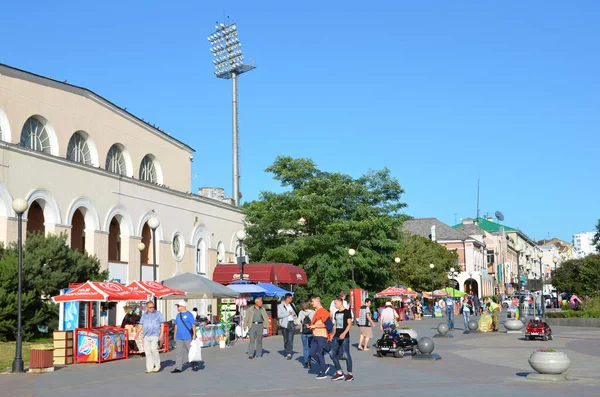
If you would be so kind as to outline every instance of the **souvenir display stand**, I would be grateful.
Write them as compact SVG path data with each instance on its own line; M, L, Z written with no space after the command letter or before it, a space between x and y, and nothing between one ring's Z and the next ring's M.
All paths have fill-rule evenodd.
M126 343L128 339L128 334L127 330L122 328L109 326L100 326L102 327L84 328L77 328L75 331L75 338L76 348L74 352L74 360L77 363L92 362L98 363L120 359L128 358L128 351Z

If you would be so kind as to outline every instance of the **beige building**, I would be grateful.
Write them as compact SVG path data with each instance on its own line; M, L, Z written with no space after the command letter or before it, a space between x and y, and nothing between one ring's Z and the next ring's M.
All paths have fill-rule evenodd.
M5 244L16 240L17 221L10 202L20 196L28 201L29 209L24 215L24 226L28 232L67 233L71 247L96 255L109 271L111 279L117 279L124 283L139 279L141 261L144 280L152 280L152 235L147 222L153 215L159 219L161 225L156 229L158 280L168 278L179 272L195 272L210 277L220 257L223 262L233 262L237 244L235 233L243 227L243 217L240 210L226 203L191 193L191 167L193 149L173 137L138 118L91 91L0 64L0 242ZM147 246L141 255L137 248L141 241Z

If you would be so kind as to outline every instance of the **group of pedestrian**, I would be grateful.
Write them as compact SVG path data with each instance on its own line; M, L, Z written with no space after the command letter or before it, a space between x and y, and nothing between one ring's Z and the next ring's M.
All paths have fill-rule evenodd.
M277 323L282 332L284 344L283 354L286 360L291 360L293 356L293 345L296 328L299 325L303 349L302 363L304 368L311 370L314 366L318 372L316 379L326 379L329 367L324 356L329 355L337 372L330 378L335 381L341 380L350 381L354 379L352 372L352 359L350 351L350 331L354 320L345 299L345 293L341 292L332 303L329 311L322 306L321 298L317 296L312 297L311 301L302 303L301 311L297 311L291 294L286 294L282 301L277 308ZM262 298L256 298L254 306L246 311L245 321L249 328L249 342L247 354L249 359L257 358L262 356L262 341L263 329L267 329L268 321L267 313L262 306ZM373 324L368 308L372 302L368 299L362 309L358 325L362 323L359 350L368 350L367 346L372 334L367 331L366 324ZM344 373L340 361L342 357L346 362L346 373Z

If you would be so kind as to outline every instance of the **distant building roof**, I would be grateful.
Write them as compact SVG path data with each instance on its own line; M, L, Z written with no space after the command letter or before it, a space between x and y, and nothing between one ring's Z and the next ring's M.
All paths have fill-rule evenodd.
M459 230L454 229L448 225L435 218L417 218L404 221L403 230L409 233L419 235L426 238L431 239L431 227L435 225L436 241L452 240L458 240L463 241L471 237Z
M514 228L490 221L484 218L477 218L472 221L477 224L478 227L490 233L498 233L501 227L504 227L505 232L519 232L519 230ZM461 222L460 224L454 225L453 228L457 229L464 225Z

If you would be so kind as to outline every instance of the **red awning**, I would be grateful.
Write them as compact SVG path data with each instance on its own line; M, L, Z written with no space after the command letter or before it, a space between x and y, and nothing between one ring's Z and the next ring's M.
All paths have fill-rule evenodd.
M302 268L289 264L281 264L248 264L244 265L244 280L255 282L261 282L279 284L307 284L308 280L306 274ZM240 266L237 264L218 264L213 274L213 280L222 284L228 284L233 280L240 280Z
M128 288L139 292L145 293L149 293L158 298L175 295L186 295L186 293L182 291L170 288L164 285L157 282L151 281L134 281L127 285Z
M103 302L110 301L140 301L149 300L152 295L145 291L136 291L129 288L118 283L112 282L91 282L89 281L66 294L60 295L51 298L56 303L61 302L84 301L99 301Z

